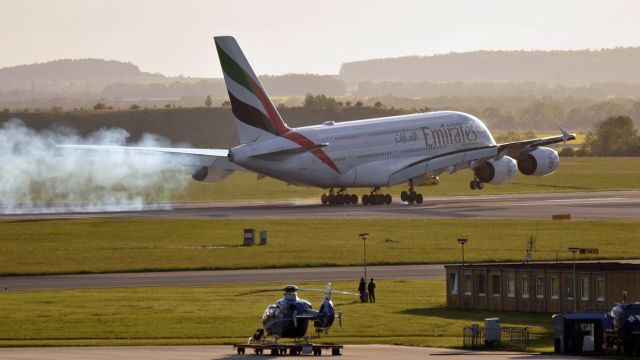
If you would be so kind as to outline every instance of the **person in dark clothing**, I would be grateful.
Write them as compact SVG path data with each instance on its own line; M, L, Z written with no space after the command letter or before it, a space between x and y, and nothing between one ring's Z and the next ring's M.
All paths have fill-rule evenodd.
M367 297L366 292L367 286L365 281L364 278L361 278L358 288L358 291L360 295L360 298L362 302L366 302L367 301Z
M371 278L370 282L369 282L367 287L368 293L369 302L374 303L375 303L375 291L376 285L373 278Z

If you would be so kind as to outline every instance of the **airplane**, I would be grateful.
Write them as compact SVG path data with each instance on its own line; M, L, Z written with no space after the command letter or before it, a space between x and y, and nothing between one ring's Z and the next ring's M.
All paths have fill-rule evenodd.
M91 145L60 145L64 148L92 150L120 150L164 153L174 155L189 168L193 179L197 181L211 182L220 181L235 171L247 171L257 173L259 178L267 176L295 185L315 187L329 190L319 198L324 205L359 204L358 195L348 192L354 188L367 188L371 191L361 197L362 205L392 204L392 195L383 193L381 189L404 183L409 187L401 193L401 200L409 204L423 204L423 195L416 192L414 186L435 179L444 172L452 173L465 169L472 170L471 189L483 189L485 182L496 185L513 181L518 171L527 176L545 176L554 173L559 165L559 154L547 145L575 140L575 134L570 134L561 128L561 135L535 139L498 144L484 123L474 115L453 111L440 111L343 122L326 121L318 125L293 128L286 124L264 89L235 39L230 36L221 36L214 39L230 101L240 145L229 149L126 147Z

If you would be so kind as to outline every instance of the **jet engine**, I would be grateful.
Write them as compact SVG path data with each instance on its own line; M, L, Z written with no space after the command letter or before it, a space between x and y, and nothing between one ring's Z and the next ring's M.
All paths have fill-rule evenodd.
M191 173L191 177L195 180L201 182L216 182L221 180L233 173L233 170L229 170L221 169L213 167L202 167L195 170Z
M504 155L502 158L495 160L488 160L481 165L475 168L475 174L478 179L479 180L484 183L499 184L510 182L514 180L516 173L516 161L512 158Z
M520 158L517 161L518 168L523 175L544 176L554 173L558 168L560 159L557 152L551 148L545 147L539 147Z

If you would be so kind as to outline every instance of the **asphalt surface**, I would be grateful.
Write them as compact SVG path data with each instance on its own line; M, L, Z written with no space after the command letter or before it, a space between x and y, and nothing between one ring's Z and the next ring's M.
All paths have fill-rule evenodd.
M351 205L347 206L327 206L317 205L318 200L258 202L237 201L233 202L217 202L154 204L147 204L146 210L136 211L131 210L91 212L90 208L75 203L72 207L75 212L67 212L70 208L60 204L53 208L37 206L19 209L23 214L0 214L0 220L85 218L123 217L132 218L178 218L182 217L229 218L362 218L378 217L383 218L408 217L503 218L549 218L554 214L571 214L573 219L640 219L640 191L608 191L604 192L552 193L517 195L492 195L427 197L422 205L409 205L396 202L390 205L374 206Z
M33 348L8 348L0 349L0 358L4 360L72 360L86 359L97 360L127 359L146 360L183 360L237 359L290 358L290 356L277 356L236 355L231 346L153 346L143 347L133 346L131 347L77 347ZM512 352L467 351L451 349L416 347L384 345L346 345L339 359L368 359L372 360L383 359L404 359L408 360L437 359L457 360L478 357L485 359L543 359L547 360L564 359L600 359L595 356L581 357L575 356L546 355ZM330 355L323 352L323 357L330 357Z
M267 269L247 270L224 270L202 271L122 273L75 275L21 276L10 276L0 277L0 291L6 291L29 290L62 289L137 287L164 286L189 286L221 284L259 283L274 282L283 284L310 281L325 281L350 280L357 281L363 274L363 267L326 267L324 268ZM371 266L367 268L367 277L372 277L376 279L444 279L445 273L443 265L403 265L401 266Z

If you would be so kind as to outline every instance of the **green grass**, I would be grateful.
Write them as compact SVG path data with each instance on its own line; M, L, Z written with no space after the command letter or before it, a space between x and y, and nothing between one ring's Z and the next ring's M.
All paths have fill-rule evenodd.
M613 158L591 157L574 157L570 158L562 158L559 169L555 174L544 177L525 176L519 173L513 183L495 186L488 184L483 191L474 191L469 189L469 182L472 177L472 172L467 169L451 175L446 173L440 176L440 185L419 187L419 191L425 195L427 203L429 196L452 195L520 194L525 193L592 191L640 189L640 157ZM176 201L254 200L312 199L317 200L324 191L320 189L290 186L280 181L268 178L257 180L255 174L237 173L220 182L216 183L203 183L191 182L185 191L173 194L172 199ZM392 188L388 192L398 199L401 191L406 189L406 183ZM361 195L367 193L369 189L355 189L354 192Z
M640 254L640 248L627 246L636 242L640 221L575 221L484 219L426 219L422 218L376 219L90 219L0 222L0 274L90 273L153 270L176 270L222 268L252 268L359 265L362 261L362 242L357 235L364 230L372 234L367 244L369 264L402 264L456 262L460 259L459 246L455 239L463 235L471 239L465 249L467 261L522 261L529 234L536 236L535 260L569 259L568 246L600 247L600 258L637 258ZM241 247L244 227L269 230L268 246Z
M227 344L245 341L261 324L263 309L279 297L280 293L266 293L239 297L233 294L252 288L272 288L283 284L262 284L258 285L224 285L201 287L174 287L86 290L0 292L0 346L83 345L132 345ZM485 317L501 317L503 326L528 326L536 339L532 350L547 351L551 345L551 315L508 312L456 310L444 308L445 286L443 281L416 280L412 281L378 281L377 302L373 304L358 304L352 296L342 295L334 297L336 309L344 313L344 327L334 326L329 335L318 340L327 343L383 343L431 346L460 347L462 328L472 323L481 323ZM356 281L334 283L335 289L352 290L358 285ZM317 307L322 295L318 293L304 293L299 295L309 300ZM310 283L302 286L323 287L323 283Z

